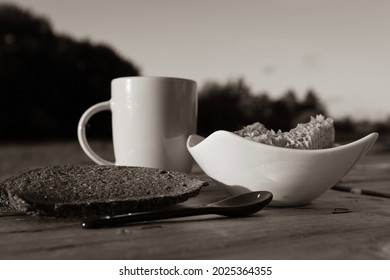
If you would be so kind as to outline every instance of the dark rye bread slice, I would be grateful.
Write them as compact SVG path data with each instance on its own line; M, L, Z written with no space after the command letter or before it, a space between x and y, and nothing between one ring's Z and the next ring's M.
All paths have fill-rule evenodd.
M182 202L198 194L206 182L183 173L158 169L137 167L86 165L66 165L60 166L46 167L30 171L18 176L9 178L0 184L2 202L24 213L62 217L84 217L121 214L130 212L147 211L152 210Z

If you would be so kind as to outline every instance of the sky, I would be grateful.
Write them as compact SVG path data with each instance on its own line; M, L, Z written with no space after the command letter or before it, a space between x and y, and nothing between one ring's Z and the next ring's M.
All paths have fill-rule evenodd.
M68 35L78 40L88 40L94 43L108 44L121 56L139 67L143 75L154 76L173 76L194 79L200 88L208 81L224 83L231 80L243 79L255 93L266 92L276 99L289 90L294 90L300 99L312 88L325 104L331 117L338 118L348 116L357 119L385 120L390 116L390 1L383 0L172 0L11 0L6 2L14 3L48 19L56 32Z

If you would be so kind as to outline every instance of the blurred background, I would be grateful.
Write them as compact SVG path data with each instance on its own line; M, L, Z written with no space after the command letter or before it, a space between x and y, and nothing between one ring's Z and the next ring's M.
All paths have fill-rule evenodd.
M385 141L390 132L390 39L390 2L382 0L343 0L339 1L279 0L202 0L192 1L170 0L126 0L104 1L82 0L22 0L4 1L0 0L0 142L24 141L77 140L76 127L81 114L93 104L110 99L110 81L115 77L140 75L155 76L175 76L197 80L199 89L199 108L198 133L205 136L219 129L236 130L245 125L258 121L275 130L288 130L300 122L307 122L310 116L320 113L335 119L336 137L342 141L376 131L380 133L380 140ZM108 140L111 136L110 113L101 113L92 119L88 132L89 137Z

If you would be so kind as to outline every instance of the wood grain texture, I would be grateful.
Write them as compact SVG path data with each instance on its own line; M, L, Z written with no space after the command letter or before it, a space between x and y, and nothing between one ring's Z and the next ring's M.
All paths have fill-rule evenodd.
M314 202L306 206L281 208L269 207L250 217L233 219L210 215L199 217L175 219L157 222L141 223L130 226L93 230L85 230L80 227L80 221L20 215L14 211L0 211L0 259L390 259L390 199L330 190ZM0 155L7 153L8 157L15 157L6 167L2 156L0 170L12 175L30 168L56 164L90 163L76 143L59 143L47 145L20 145L12 149L8 146L0 146ZM343 185L373 189L385 192L390 192L389 164L390 154L373 152L366 156L342 181ZM226 190L195 169L195 174L210 181L210 186L204 188L199 196L183 203L189 205L203 204L229 196ZM101 152L106 152L104 144Z

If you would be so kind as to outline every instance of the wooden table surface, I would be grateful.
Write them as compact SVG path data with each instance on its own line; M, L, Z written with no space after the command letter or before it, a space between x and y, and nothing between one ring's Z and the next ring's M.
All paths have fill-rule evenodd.
M184 218L119 227L94 230L85 230L80 227L80 221L28 216L0 207L0 259L245 259L390 259L390 198L390 173L390 154L383 148L375 144L374 148L346 175L338 185L356 189L355 193L330 190L309 205L298 207L275 208L270 206L250 217L233 219L209 215L200 217ZM70 164L91 164L76 142L54 143L20 144L0 144L0 180L40 166ZM209 181L210 185L204 188L199 196L189 200L185 204L194 205L213 201L229 196L223 188L215 184L195 167L194 172L199 176ZM97 142L93 146L108 157L112 154L109 143ZM371 191L373 195L359 193L359 189Z

